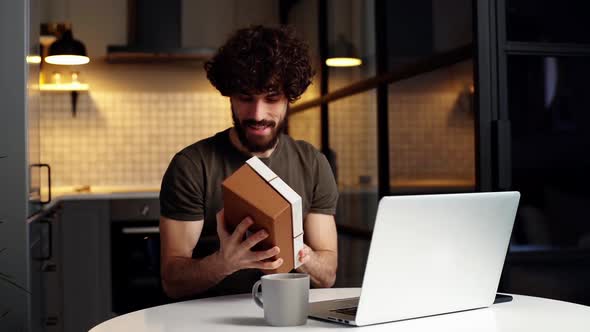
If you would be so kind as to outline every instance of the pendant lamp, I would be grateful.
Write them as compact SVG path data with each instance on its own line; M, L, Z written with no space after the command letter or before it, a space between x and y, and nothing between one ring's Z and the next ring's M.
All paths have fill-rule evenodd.
M360 57L359 57L353 44L349 41L342 35L339 35L337 41L333 44L329 46L328 55L326 61L326 65L330 67L350 67L359 66L363 63Z
M65 30L63 33L59 39L58 39L49 46L48 54L45 60L48 63L58 65L78 65L87 64L89 61L87 54L85 45L81 42L73 38L72 30Z

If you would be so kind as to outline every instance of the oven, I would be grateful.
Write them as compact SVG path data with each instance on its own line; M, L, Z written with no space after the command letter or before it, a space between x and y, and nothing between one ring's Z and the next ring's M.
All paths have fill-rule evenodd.
M112 311L118 315L166 303L168 302L161 287L160 268L159 211L159 202L157 198L143 199L120 199L111 201L111 257Z

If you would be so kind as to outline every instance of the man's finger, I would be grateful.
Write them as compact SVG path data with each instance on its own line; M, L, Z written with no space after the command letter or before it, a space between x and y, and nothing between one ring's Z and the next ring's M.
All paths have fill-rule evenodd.
M230 235L226 228L224 216L224 209L222 209L216 214L217 228L217 232L220 238L220 239L225 238L226 238Z
M300 256L299 259L300 263L304 264L308 262L310 260L310 256L308 255L304 255L306 256Z
M311 248L307 247L309 246L304 245L304 246L299 252L299 257L302 258L311 254Z
M276 260L271 262L261 262L253 263L251 267L263 270L269 270L276 269L282 265L284 260L280 258Z
M253 224L253 220L249 217L245 217L238 225L231 236L232 237L234 241L238 241L241 242L241 241L244 237L249 227Z
M252 252L253 256L253 260L258 261L260 261L268 259L273 257L279 254L281 249L277 246L273 247L273 248L263 251Z
M257 244L263 240L268 237L268 233L264 230L259 230L259 231L250 236L245 240L242 243L242 248L245 250L249 250Z

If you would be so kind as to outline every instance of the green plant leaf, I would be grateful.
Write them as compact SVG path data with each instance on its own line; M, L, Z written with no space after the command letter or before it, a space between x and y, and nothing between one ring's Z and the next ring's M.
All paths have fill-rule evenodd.
M2 281L11 285L29 294L31 293L25 288L17 283L13 281L12 281L10 276L0 272L0 281Z
M3 282L13 286L29 294L31 293L24 287L13 281L11 276L0 272L0 282ZM10 311L6 311L0 316L0 320L1 319L6 316L9 312ZM8 248L3 248L1 249L0 250L0 254L1 254ZM1 221L0 219L0 223L3 223L2 219Z
M6 310L4 313L3 311L1 315L0 313L0 320L1 320L5 317L10 313L10 310Z

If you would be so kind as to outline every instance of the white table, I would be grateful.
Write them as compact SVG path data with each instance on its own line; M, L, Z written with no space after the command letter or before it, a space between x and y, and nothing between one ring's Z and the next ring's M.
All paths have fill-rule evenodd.
M309 319L307 325L296 327L279 328L268 326L263 319L263 311L255 305L248 294L244 294L180 302L146 309L120 316L104 322L89 331L94 332L114 332L118 331L151 332L164 331L168 332L185 331L256 331L274 329L315 331L338 330L349 330L347 326ZM579 331L590 332L590 307L565 302L533 297L515 295L512 302L494 305L489 308L363 327L367 331L522 331L547 332L565 331L570 332ZM340 289L311 289L310 302L323 300L358 296L360 288L342 288Z

